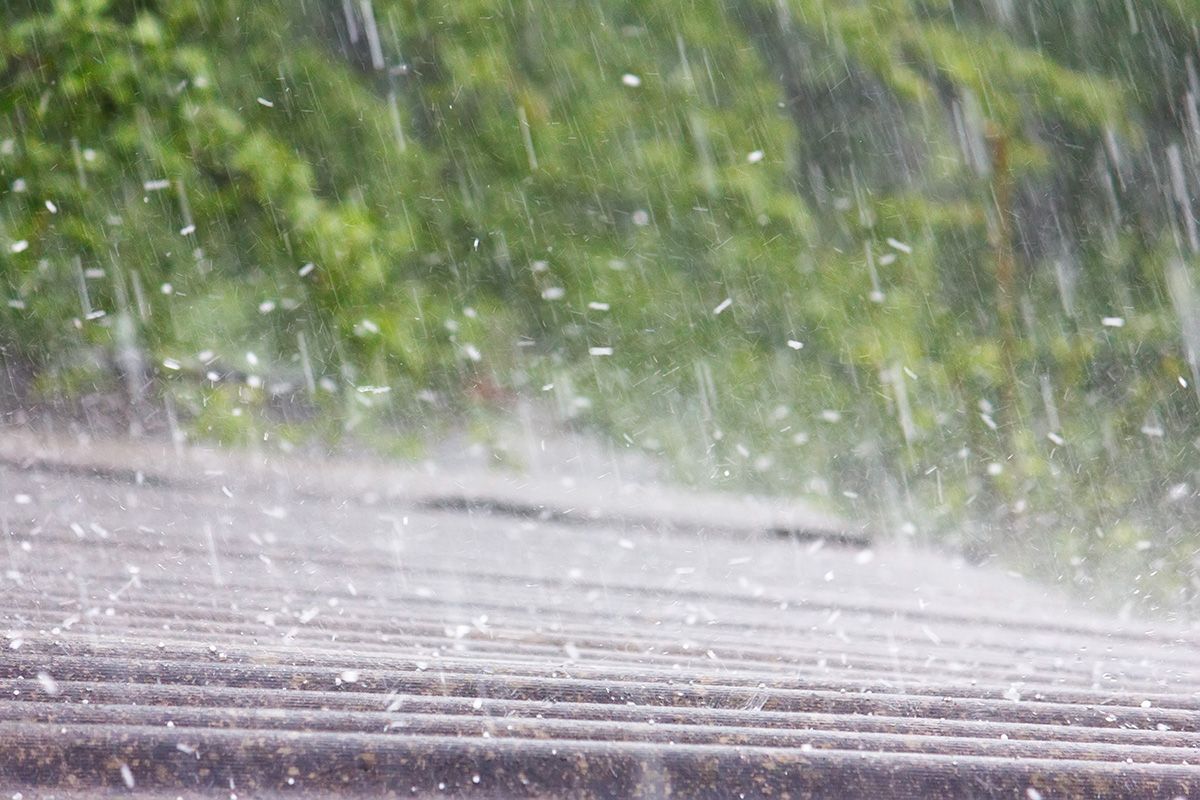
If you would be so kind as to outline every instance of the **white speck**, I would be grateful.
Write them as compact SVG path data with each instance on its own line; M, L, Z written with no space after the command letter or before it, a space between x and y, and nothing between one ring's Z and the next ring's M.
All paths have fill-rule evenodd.
M600 346L593 347L589 347L588 353L593 356L612 356L614 351L612 347Z
M824 574L823 578L825 582L831 582L834 580L835 576L833 571L829 571Z
M169 295L173 294L174 290L172 283L166 282L161 285L160 290L163 295Z
M266 314L275 310L277 304L273 301L267 300L259 304L258 309L261 314Z
M572 642L566 642L563 646L564 651L569 659L573 661L577 661L580 659L581 653L578 647Z
M987 466L986 470L989 476L999 476L1004 472L1004 468L1002 464L998 462L990 462Z
M797 351L803 349L804 343L797 340L787 340L787 346L792 349Z
M1020 702L1022 696L1017 685L1013 683L1003 694L1004 698L1014 702Z
M57 213L58 209L57 205L51 200L45 200L45 206L50 213L55 214Z
M627 538L623 538L618 541L618 546L624 549L631 550L635 549L635 545L633 541Z
M37 673L37 679L43 691L48 695L53 696L57 696L60 690L58 685L54 678L45 671Z
M273 108L275 103L262 97L258 97L257 102L261 105L267 108Z
M16 494L13 499L16 504L21 505L27 505L33 503L31 496L27 494Z
M464 352L468 359L474 362L478 362L482 360L482 356L477 347L469 343L464 343L463 348Z
M592 310L601 311L606 311L610 310L610 306L608 303L596 301L592 301L588 303L588 308Z
M197 228L194 224L190 224L180 229L180 235L187 236L193 234Z
M1178 376L1177 379L1182 388L1187 388L1189 385L1188 381L1182 376Z
M155 179L155 180L144 181L143 187L145 191L159 191L167 189L170 187L170 181L166 179Z
M1118 328L1124 327L1125 323L1124 319L1120 317L1105 317L1101 320L1103 327Z
M855 556L855 562L860 565L864 565L870 563L874 558L874 552L870 549L859 551L859 553Z
M1043 796L1036 788L1032 787L1027 787L1025 794L1028 800L1042 800Z
M17 179L12 182L12 191L16 193L24 193L27 189L27 183L22 177Z
M714 308L713 313L715 315L720 315L724 311L728 309L732 304L732 299L727 297L719 304Z
M629 73L625 73L622 77L622 82L626 87L635 88L640 87L642 82L639 76Z
M245 355L245 359L247 363L251 366L256 366L259 364L259 360L256 354L252 351L248 351Z
M889 237L886 241L889 246L905 254L912 254L912 246Z
M124 783L128 789L133 789L136 784L133 774L129 766L122 762L120 765L120 773Z
M28 249L29 244L27 240L19 240L10 244L10 251L13 253L20 253Z
M311 262L308 262L299 269L298 274L300 277L304 277L308 275L313 272L315 268L315 264Z
M565 289L561 287L548 287L542 291L541 295L544 300L552 301L562 299L565 295Z
M1158 426L1146 425L1141 427L1140 432L1145 435L1152 438L1160 438L1164 437L1165 433L1164 429Z
M889 266L897 260L897 257L895 253L884 253L879 256L878 263L882 266Z
M747 161L750 163L757 163L763 160L764 156L764 152L761 150L756 150L751 152L747 156Z
M7 306L13 309L18 310L22 310L26 308L26 304L23 300L17 299L11 299L7 301Z
M164 367L170 370L176 371L181 369L181 365L179 361L169 358L165 358L162 363Z
M357 683L360 677L358 670L348 669L341 672L339 676L342 682L350 684Z
M650 219L649 213L643 209L638 209L632 213L632 221L636 226L643 227L649 225ZM609 266L612 266L611 261Z
M839 411L831 409L826 409L821 412L820 415L823 420L830 423L837 423L843 418Z
M380 331L378 324L369 319L362 319L355 327L355 332L359 337L364 336L367 334L378 334Z
M1065 439L1059 434L1052 432L1047 433L1047 437L1054 445L1061 446L1065 444Z

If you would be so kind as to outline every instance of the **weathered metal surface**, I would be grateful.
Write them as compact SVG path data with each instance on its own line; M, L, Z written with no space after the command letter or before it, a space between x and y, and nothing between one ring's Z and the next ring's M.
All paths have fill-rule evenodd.
M281 463L216 454L158 452L127 446L34 448L28 438L0 440L0 790L25 797L179 796L300 797L358 796L587 797L1200 797L1200 636L1187 626L1147 621L1118 622L1004 572L868 539L831 520L801 526L809 540L773 535L778 513L659 493L656 500L621 506L640 492L586 490L590 510L581 514L551 486L519 485L470 493L443 477L293 460Z
M113 481L181 487L219 486L221 477L236 471L240 480L262 487L284 487L297 496L333 497L366 494L431 510L492 513L567 522L753 534L772 533L863 546L870 542L865 531L807 505L772 498L738 494L715 495L683 491L660 485L621 481L606 473L588 481L567 474L554 478L489 471L400 468L394 465L323 462L317 471L312 464L293 459L242 454L232 457L219 451L196 448L180 449L108 441L82 446L68 439L32 437L19 432L0 437L0 463L62 474L105 478Z

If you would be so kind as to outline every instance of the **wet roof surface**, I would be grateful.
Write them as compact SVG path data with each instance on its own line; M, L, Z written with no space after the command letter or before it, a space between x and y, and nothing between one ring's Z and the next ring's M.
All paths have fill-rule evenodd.
M0 580L0 742L0 783L25 797L162 796L792 797L860 795L946 797L1193 796L1200 787L1200 636L1160 622L1114 621L1003 570L900 547L795 507L591 485L537 485L477 476L405 473L294 459L282 462L137 448L61 448L10 439L0 450L0 519L5 533Z

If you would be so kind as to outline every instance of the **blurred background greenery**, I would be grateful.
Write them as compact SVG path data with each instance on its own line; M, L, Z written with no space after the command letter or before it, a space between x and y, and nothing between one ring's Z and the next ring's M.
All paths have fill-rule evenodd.
M917 541L938 541L1151 608L1196 602L1200 317L1195 288L1200 240L1193 212L1200 154L1197 0L655 0L256 0L0 0L0 408L115 414L132 433L159 429L202 440L355 446L409 455L464 424L483 435L521 402L565 425L670 461L679 480L813 498Z

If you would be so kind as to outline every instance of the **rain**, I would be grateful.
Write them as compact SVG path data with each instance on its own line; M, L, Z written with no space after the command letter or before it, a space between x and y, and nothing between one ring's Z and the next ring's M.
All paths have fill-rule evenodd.
M1056 758L1079 795L1194 794L1200 585L1200 11L1176 0L846 0L558 0L260 0L0 2L0 541L0 729L1 783L25 798L85 789L126 794L513 796L763 796L767 794L1061 796L1034 762Z

